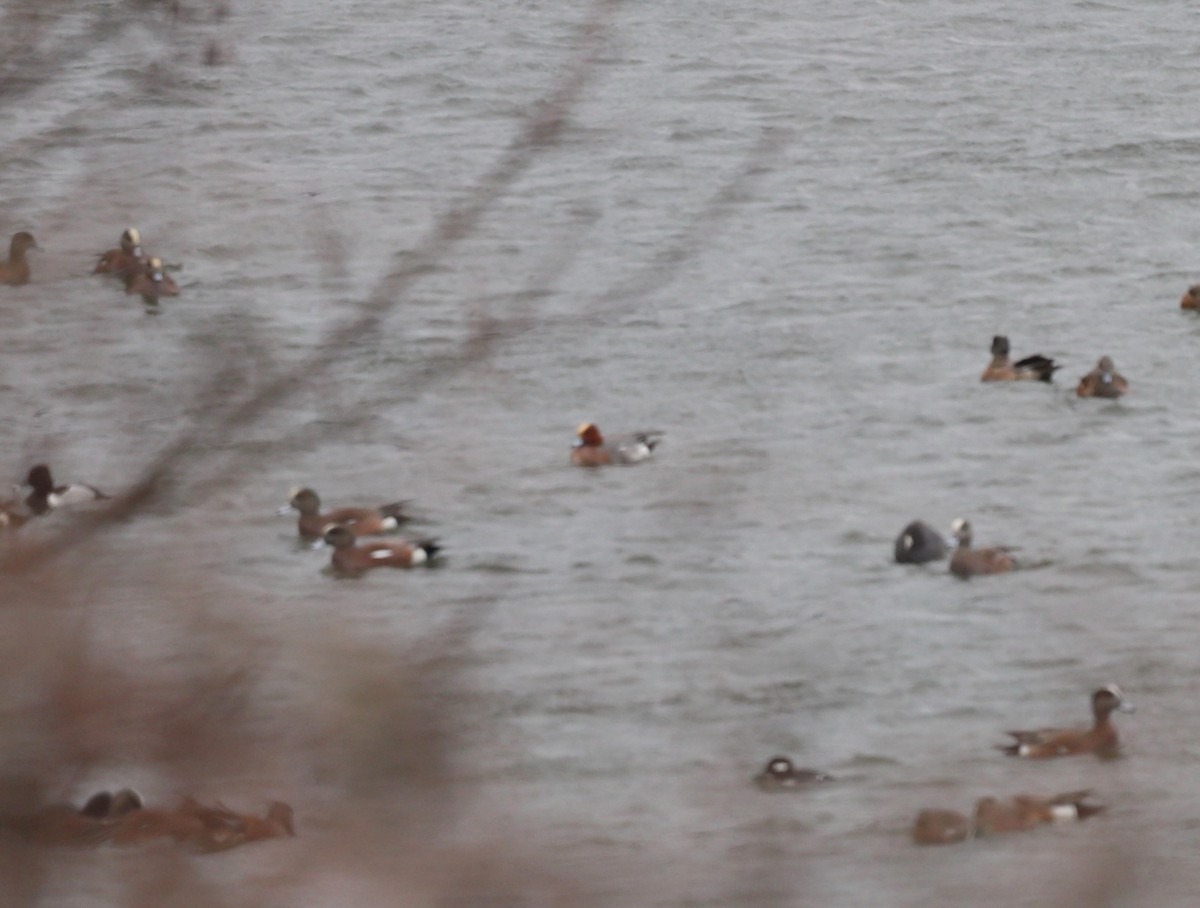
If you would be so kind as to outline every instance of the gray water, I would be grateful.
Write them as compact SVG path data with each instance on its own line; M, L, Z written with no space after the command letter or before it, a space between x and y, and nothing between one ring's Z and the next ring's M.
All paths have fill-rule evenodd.
M1127 858L1125 904L1190 905L1199 879L1200 725L1195 719L1199 419L1188 399L1200 323L1177 310L1180 292L1196 279L1200 11L1185 2L939 2L626 4L607 18L604 45L559 143L541 151L467 238L399 298L387 321L277 409L213 449L244 456L215 495L177 498L120 529L129 551L221 578L238 612L264 634L301 621L357 626L400 649L469 614L467 748L455 765L475 797L463 823L511 824L538 838L552 866L616 905L779 905L1064 904L1098 868ZM121 25L36 89L0 107L0 232L33 229L42 246L31 286L0 289L6 483L43 459L60 475L120 490L158 448L204 413L194 396L232 348L231 394L256 384L275 361L296 362L376 288L397 252L416 248L501 156L533 104L562 82L590 9L578 2L237 4L224 22L124 21L112 4L81 4L55 27L58 41L94 28L93 14ZM272 512L301 483L335 504L409 497L448 551L445 569L336 582ZM915 849L906 829L920 807L967 809L977 796L1090 788L1110 811L1089 825L949 849ZM1018 764L994 752L1005 728L1086 722L1089 691L1118 682L1140 710L1119 718L1126 758ZM963 584L944 571L890 564L892 538L914 516L944 526L968 516L979 544L1012 544L1029 570ZM154 318L89 267L129 223L178 271L182 294ZM650 464L591 472L567 465L574 427L587 419L609 432L661 428L666 438ZM994 333L1064 363L1055 385L984 386L977 381ZM800 797L762 795L748 780L777 751L840 778ZM409 384L420 365L454 353L484 316L503 329L482 357ZM1131 383L1119 402L1077 400L1073 384L1105 353ZM320 829L318 793L290 790L299 817ZM227 55L222 66L199 64L209 39ZM142 603L142 634L170 620Z

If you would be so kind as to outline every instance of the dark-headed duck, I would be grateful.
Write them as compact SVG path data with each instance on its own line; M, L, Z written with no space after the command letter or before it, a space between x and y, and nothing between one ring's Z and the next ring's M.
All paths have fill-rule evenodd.
M757 786L767 791L796 790L814 783L833 781L833 777L816 770L796 767L788 757L778 755L769 760L763 770L753 778Z
M958 843L971 838L973 831L969 819L960 812L940 809L926 809L919 812L912 828L912 837L918 845L940 845Z
M981 375L981 380L985 382L998 381L1031 380L1052 381L1053 372L1062 367L1055 364L1053 360L1039 354L1024 358L1014 363L1009 359L1009 342L1006 336L994 336L991 348L992 360Z
M281 514L294 510L299 512L298 531L300 536L312 539L321 538L332 525L341 525L350 528L357 536L382 534L394 530L409 519L403 512L406 502L399 501L373 508L344 507L321 513L319 496L311 488L294 488L289 494L289 503L279 510Z
M55 486L48 465L40 464L30 469L26 482L34 490L25 498L25 503L34 514L43 515L56 508L106 499L110 497L92 486L80 483Z
M134 227L129 227L121 235L119 247L100 254L93 273L111 274L123 279L128 279L143 269L145 264L139 231Z
M40 249L33 235L25 230L12 235L8 259L0 262L0 283L16 286L26 284L29 280L31 272L26 253L31 249Z
M964 580L976 575L998 574L1010 571L1017 565L1004 547L997 547L978 549L972 548L972 529L968 521L959 517L952 525L952 535L958 542L951 559L949 568L952 573Z
M1091 699L1094 722L1093 727L1072 729L1054 728L1006 732L1016 740L1014 744L997 746L1001 751L1010 756L1039 759L1085 754L1095 754L1102 757L1116 757L1120 748L1117 732L1109 717L1114 710L1131 712L1135 709L1125 699L1117 685L1108 685L1094 692Z
M948 550L947 542L940 534L927 524L918 520L907 525L895 541L894 548L895 562L921 564L945 558Z
M155 257L149 259L144 265L125 277L126 294L140 294L144 303L149 307L156 307L160 296L178 296L179 287L164 269L161 259Z
M1128 389L1128 383L1124 377L1116 373L1112 359L1105 355L1099 361L1096 368L1082 378L1077 387L1076 392L1079 397L1117 398L1126 393Z
M619 436L607 441L603 437L594 423L583 423L576 431L577 439L571 450L570 459L573 464L588 467L615 464L633 464L649 458L654 448L659 443L658 432L645 432Z
M1190 286L1183 294L1180 303L1180 308L1186 310L1200 310L1200 284Z
M975 835L984 836L1030 830L1044 824L1059 822L1081 821L1104 810L1104 806L1084 803L1091 790L1080 790L1046 798L1023 795L1019 795L1007 801L1002 801L992 797L981 798L976 805L974 819Z
M326 543L334 548L331 561L333 568L342 574L358 574L372 568L383 567L406 568L429 564L441 549L434 539L429 539L410 542L381 542L356 545L356 537L352 530L344 526L336 525L326 531L323 538Z

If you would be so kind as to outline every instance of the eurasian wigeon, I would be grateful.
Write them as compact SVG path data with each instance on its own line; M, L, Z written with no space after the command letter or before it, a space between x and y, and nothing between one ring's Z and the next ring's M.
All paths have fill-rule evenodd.
M1128 389L1128 383L1124 377L1116 373L1112 359L1106 355L1098 361L1097 367L1081 379L1075 393L1080 397L1117 398L1126 393Z
M278 513L283 514L294 510L299 512L298 531L301 537L313 539L322 537L332 525L342 525L348 527L358 536L383 534L394 530L409 519L402 511L407 502L399 501L382 505L376 508L350 507L337 508L322 514L320 510L321 502L316 492L310 488L294 488L289 494L288 504L281 508Z
M12 235L8 259L0 262L0 283L16 286L26 284L29 280L31 271L26 252L31 249L40 249L33 235L25 230Z
M945 558L948 551L947 542L939 533L926 523L918 520L908 524L897 538L894 545L894 558L897 563L906 563L921 564Z
M134 227L129 227L121 235L119 247L100 254L93 273L103 273L126 279L143 270L145 263L139 231Z
M384 567L405 568L430 564L441 549L435 540L429 539L410 542L378 542L357 546L354 532L345 526L335 525L324 532L324 541L334 549L331 561L334 570L344 574L357 574L372 568Z
M768 791L796 790L815 783L834 781L833 777L817 770L796 767L790 758L783 756L775 756L769 760L763 770L754 777L754 781L757 786Z
M34 490L25 498L25 503L33 514L42 515L56 508L86 503L111 498L91 485L78 483L55 486L48 465L40 464L33 467L29 472L26 482Z
M644 432L618 436L606 441L594 423L583 423L576 431L577 439L571 450L570 459L572 464L590 467L613 464L633 464L649 458L655 446L659 443L658 432Z
M1094 723L1091 728L1048 728L1035 730L1006 732L1016 740L1011 744L997 747L1008 756L1038 759L1087 754L1110 758L1118 755L1119 745L1117 731L1110 719L1112 711L1134 712L1134 707L1126 701L1117 685L1108 685L1095 691L1091 698Z

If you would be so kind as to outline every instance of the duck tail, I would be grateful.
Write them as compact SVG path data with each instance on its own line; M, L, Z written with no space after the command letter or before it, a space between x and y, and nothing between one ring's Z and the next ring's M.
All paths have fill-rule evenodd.
M1012 743L1014 744L1002 745L995 745L995 748L1007 756L1015 757L1020 756L1020 743Z
M434 560L443 549L436 539L430 538L416 541L413 544L415 552L421 553L422 557L414 559L414 563L428 563Z
M408 522L411 518L407 515L403 513L404 509L409 503L407 500L400 500L392 503L381 505L378 510L386 519L389 524L389 528L394 528L402 523Z
M1023 367L1036 373L1038 380L1048 383L1052 381L1053 373L1063 367L1054 363L1053 359L1038 354L1028 357L1016 363L1015 367L1019 369Z

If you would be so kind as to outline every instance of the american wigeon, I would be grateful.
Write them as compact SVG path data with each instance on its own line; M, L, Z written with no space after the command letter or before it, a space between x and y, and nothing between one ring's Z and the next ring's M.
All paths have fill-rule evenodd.
M346 507L334 509L322 514L320 510L321 503L318 494L311 488L295 488L290 491L288 504L279 510L281 514L294 510L300 513L297 526L300 537L313 539L321 538L332 525L342 525L348 527L358 536L383 534L391 531L410 519L403 512L406 501L397 501L374 508Z
M991 348L992 359L981 375L981 380L985 382L998 381L1038 380L1051 383L1054 370L1062 368L1051 359L1039 354L1021 359L1014 364L1009 358L1009 342L1006 336L994 336Z
M125 286L126 294L140 294L144 303L149 307L156 307L160 296L178 296L179 287L164 269L161 259L155 257L149 259L142 267L125 276Z
M119 247L100 254L93 273L111 274L123 279L129 278L143 269L146 264L141 245L140 232L134 227L129 227L121 235Z
M1116 373L1112 359L1105 355L1099 361L1096 368L1082 378L1077 387L1076 392L1079 397L1117 398L1126 393L1128 389L1128 383L1124 377Z
M834 781L833 777L817 770L795 767L791 760L784 756L776 756L769 760L763 770L754 777L755 784L767 791L796 790L815 783Z
M1180 308L1186 310L1195 310L1200 309L1200 284L1190 286L1183 294L1180 303Z
M572 464L590 467L613 464L630 464L639 462L648 458L659 441L658 432L643 432L618 436L606 441L594 423L584 423L576 429L577 439L571 450L570 459Z
M55 486L48 466L44 464L35 465L29 472L25 482L34 490L25 498L25 503L33 514L42 515L56 508L86 503L111 498L91 485L78 483Z
M940 845L958 843L971 838L973 832L970 820L960 812L938 809L927 809L919 811L912 828L912 837L918 845Z
M952 573L963 579L968 579L973 576L1004 573L1012 570L1017 565L1004 547L972 549L972 531L970 523L961 517L952 523L952 537L957 540L957 545L951 558L949 568Z
M1095 691L1091 697L1094 722L1092 728L1049 728L1034 730L1005 732L1016 740L1013 744L997 746L1004 753L1010 756L1039 759L1086 754L1093 754L1103 757L1115 757L1119 751L1119 742L1116 728L1109 719L1114 710L1133 712L1135 708L1126 701L1117 685L1108 685Z
M906 563L921 564L945 558L948 551L946 540L935 530L927 524L919 520L909 523L897 538L894 545L894 556L897 563Z
M195 844L200 850L207 851L225 850L254 841L295 836L293 809L284 802L272 801L265 817L239 814L219 803L213 806L204 805L191 798L185 798L179 809L179 813L200 819L206 829L206 837Z
M384 567L405 568L430 564L442 548L433 538L409 542L378 542L357 546L354 532L345 526L335 525L326 531L323 538L326 543L334 548L331 561L333 568L340 573L357 574L372 568Z
M1045 798L1020 794L1005 802L992 797L984 797L977 802L974 817L974 831L977 836L985 836L1030 830L1044 824L1067 821L1081 821L1103 811L1105 806L1084 803L1091 790L1080 790Z
M237 813L219 804L210 807L186 797L176 810L166 810L139 808L128 813L106 826L105 839L117 845L132 845L163 839L169 839L201 852L221 851L254 841L295 835L292 808L282 802L272 802L265 818Z
M40 249L33 235L25 230L12 235L10 246L9 255L6 261L0 261L0 283L16 286L26 284L29 280L31 272L26 253L31 249Z

